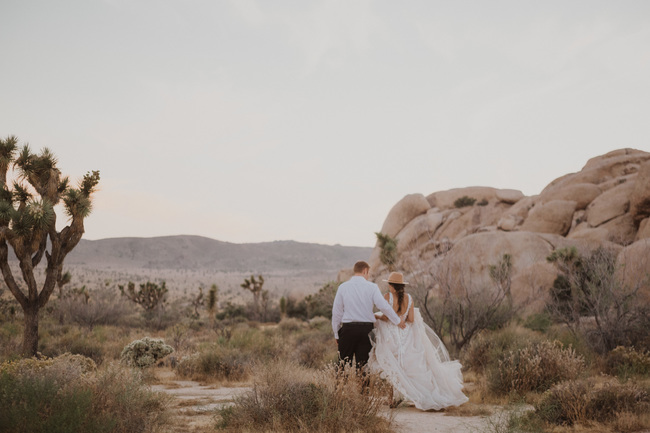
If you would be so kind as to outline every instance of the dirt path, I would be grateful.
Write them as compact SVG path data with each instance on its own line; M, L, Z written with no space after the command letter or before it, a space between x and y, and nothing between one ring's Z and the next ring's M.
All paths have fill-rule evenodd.
M152 390L164 392L174 397L172 407L177 415L173 422L174 431L181 433L200 433L214 431L214 409L232 404L234 398L250 390L248 386L237 387L213 385L202 385L196 382L175 380L171 379L173 373L162 373L163 378L162 383L152 386ZM396 433L428 432L443 433L476 433L485 432L490 424L490 418L483 416L458 416L448 415L443 412L424 412L404 404L393 410L386 408L386 416L393 416Z

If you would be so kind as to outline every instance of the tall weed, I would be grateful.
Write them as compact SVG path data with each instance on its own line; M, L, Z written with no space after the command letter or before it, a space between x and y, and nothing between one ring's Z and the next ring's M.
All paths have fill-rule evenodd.
M219 410L217 429L228 432L261 432L265 431L282 432L390 432L391 421L379 415L383 400L379 397L384 391L380 382L371 381L377 386L368 387L364 396L361 380L356 374L354 370L349 368L338 371L333 367L321 370L316 374L294 364L286 363L275 363L261 368L252 391L236 399L234 406Z

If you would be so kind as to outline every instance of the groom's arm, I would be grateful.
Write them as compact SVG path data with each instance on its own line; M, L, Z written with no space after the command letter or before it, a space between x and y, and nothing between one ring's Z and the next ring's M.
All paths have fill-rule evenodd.
M338 335L338 331L341 325L343 314L343 302L338 290L333 303L332 314L332 327L335 338L338 342L339 337Z
M395 312L392 307L381 294L379 288L377 287L373 295L373 300L374 304L390 321L396 325L401 325L402 322L399 316Z

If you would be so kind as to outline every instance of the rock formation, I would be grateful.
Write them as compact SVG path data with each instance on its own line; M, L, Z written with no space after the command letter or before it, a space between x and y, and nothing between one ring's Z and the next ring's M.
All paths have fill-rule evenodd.
M506 254L512 257L512 295L514 301L535 308L544 298L556 275L556 269L545 260L554 249L573 246L584 252L600 246L611 249L618 255L619 266L627 268L626 278L641 280L650 272L650 153L633 149L620 149L589 160L580 172L568 174L552 181L539 195L526 196L518 190L472 187L436 192L429 195L411 194L399 201L390 211L380 231L396 239L399 259L397 266L416 282L444 267L462 272L480 288L489 278L488 268ZM390 271L380 260L380 249L377 245L370 259L372 278L378 282ZM645 289L650 300L650 286Z

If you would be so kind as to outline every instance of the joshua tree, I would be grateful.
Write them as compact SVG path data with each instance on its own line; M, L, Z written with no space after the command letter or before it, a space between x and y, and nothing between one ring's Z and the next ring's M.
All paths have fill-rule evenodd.
M262 275L258 275L258 280L254 279L256 278L252 274L250 280L246 278L244 283L240 285L243 288L250 291L254 297L254 312L257 317L259 317L260 309L260 298L262 295L262 288L264 283L264 279Z
M0 141L0 268L7 286L22 308L24 315L24 329L22 351L23 356L33 356L37 354L38 340L39 311L47 304L52 293L63 278L62 268L65 257L79 242L84 232L84 220L91 212L91 197L100 179L98 171L87 172L76 189L70 186L68 177L62 178L54 155L47 147L38 154L32 153L28 145L24 145L17 155L18 139L12 135ZM16 281L9 263L9 245L17 258L27 293ZM53 208L62 201L70 221L60 232L56 228L56 214ZM47 262L44 281L40 288L33 272L44 256ZM10 168L18 173L12 186L7 185L7 179Z
M118 285L120 292L130 300L139 305L144 309L146 314L149 314L158 307L164 304L168 290L164 281L159 285L149 281L139 285L139 289L136 293L134 282L129 282L126 288L122 285ZM202 296L202 288L201 290L201 298Z

